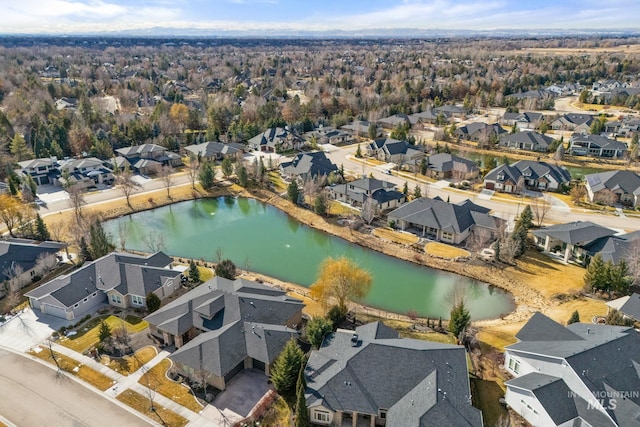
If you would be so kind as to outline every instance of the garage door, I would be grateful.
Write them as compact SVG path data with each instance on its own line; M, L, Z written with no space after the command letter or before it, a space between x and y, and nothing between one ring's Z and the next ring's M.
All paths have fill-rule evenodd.
M54 316L61 318L66 319L66 312L63 308L46 304L42 304L41 307L41 311L46 314Z
M485 188L489 190L494 190L495 188L495 187L494 183L487 182L486 184L485 182Z

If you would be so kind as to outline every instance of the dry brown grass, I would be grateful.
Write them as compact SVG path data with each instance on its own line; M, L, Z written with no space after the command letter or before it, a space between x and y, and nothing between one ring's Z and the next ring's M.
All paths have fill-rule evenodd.
M544 297L549 298L557 295L568 294L573 294L582 290L584 285L583 279L585 272L584 268L579 267L575 265L564 265L535 250L528 250L517 262L516 266L506 268L505 270L513 279L525 284L540 292Z
M138 370L145 364L152 360L157 355L157 351L153 346L148 346L140 349L130 356L126 356L122 358L111 358L108 356L102 356L101 363L113 370L121 374L126 376Z
M158 404L154 404L155 411L151 411L151 401L148 396L144 396L128 388L116 397L118 400L122 402L153 420L161 423L166 426L177 427L182 427L188 425L188 420L172 411L162 407Z
M92 326L89 330L85 331L84 330L78 331L78 334L68 337L61 337L58 343L80 353L84 353L99 343L100 318L95 318L90 321ZM110 316L104 320L106 321L112 332L118 328L125 326L130 333L136 333L148 328L148 323L144 321L134 325L123 320L115 316Z
M390 228L376 228L373 232L374 235L382 239L396 243L407 245L415 244L419 241L419 237L415 235L410 233L393 230Z
M61 369L81 379L102 391L106 390L113 385L114 382L108 377L99 372L68 357L54 351L53 353L59 364ZM39 351L35 350L31 350L29 354L55 365L51 352L48 348L38 347Z
M282 397L278 397L273 404L267 411L261 421L261 425L265 426L282 427L287 427L291 425L291 420L292 414L290 409L287 404Z
M435 256L443 258L451 258L466 257L471 256L469 252L463 249L442 243L438 242L430 242L425 245L425 253Z
M378 316L363 313L363 314L358 313L357 317L359 321L366 323L377 321L382 321L386 325L398 331L402 337L450 344L455 344L455 339L449 334L443 334L436 332L422 332L414 330L412 326L414 323L401 320L397 320L377 317Z
M183 406L197 413L199 413L203 408L192 394L190 389L168 378L166 375L171 366L171 360L165 359L155 366L142 376L139 383L145 386L150 386L153 390Z
M331 201L328 205L328 214L334 216L338 216L342 217L354 215L359 215L359 211L351 207L337 201Z
M305 305L302 312L310 316L323 316L326 314L326 310L324 306L319 302L299 293L295 292L288 292L287 294L297 299L300 299Z
M521 329L525 322L518 322L514 323L493 326L483 327L481 329L477 336L478 340L502 352L506 346L513 344L517 341L515 336L520 329Z
M566 324L573 312L577 310L580 316L580 321L584 323L590 322L594 316L606 316L608 309L604 301L586 297L577 297L568 300L557 306L545 310L545 314L554 320L562 324Z

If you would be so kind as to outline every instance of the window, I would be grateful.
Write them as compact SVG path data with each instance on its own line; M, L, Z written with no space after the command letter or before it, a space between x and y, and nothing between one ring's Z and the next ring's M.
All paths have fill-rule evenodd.
M449 241L453 240L453 234L448 232L443 232L442 235L442 239L445 240L449 240Z
M379 418L384 419L386 419L387 410L381 409L379 411Z
M72 307L77 308L79 307L79 303L75 303L77 304L73 304L75 305Z
M509 370L510 370L517 374L519 373L520 362L517 360L511 357L509 360L509 366L508 364Z
M83 303L89 302L88 301L88 297L87 297L83 299Z
M131 301L133 305L137 305L140 306L144 305L144 298L140 296L134 295L131 296Z
M112 294L111 297L111 302L118 304L120 304L122 301L120 296L116 294Z
M92 298L96 297L97 296L97 292L95 292L92 294Z
M328 412L320 411L316 410L315 412L314 410L314 415L313 419L316 421L328 422L330 421L330 417Z

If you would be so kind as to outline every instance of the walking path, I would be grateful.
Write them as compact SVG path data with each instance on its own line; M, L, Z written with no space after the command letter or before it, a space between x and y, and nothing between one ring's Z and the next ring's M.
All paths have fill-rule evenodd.
M170 353L166 351L161 352L135 372L128 376L123 375L89 357L56 343L51 343L52 350L72 359L104 375L114 381L114 385L103 392L95 391L121 407L130 410L128 406L116 399L118 395L128 389L132 390L144 396L152 397L155 404L175 412L189 421L188 427L197 427L230 426L239 421L238 415L228 411L212 410L203 411L197 413L146 387L138 382L143 375L167 357ZM32 310L26 309L10 321L0 326L0 346L20 355L27 357L24 353L41 344L50 336L54 329L50 326L40 323ZM160 425L152 420L151 425ZM48 363L40 361L50 367L53 367ZM86 383L79 381L83 385L90 387Z

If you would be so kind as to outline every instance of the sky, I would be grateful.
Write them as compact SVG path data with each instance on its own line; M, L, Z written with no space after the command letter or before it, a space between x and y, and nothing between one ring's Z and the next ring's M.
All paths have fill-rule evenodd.
M393 29L479 30L516 29L595 30L640 29L640 1L636 0L152 0L0 0L0 33L64 34L105 32L127 30L143 30L156 27L211 30L212 34L217 30L281 31L285 30L306 31Z

